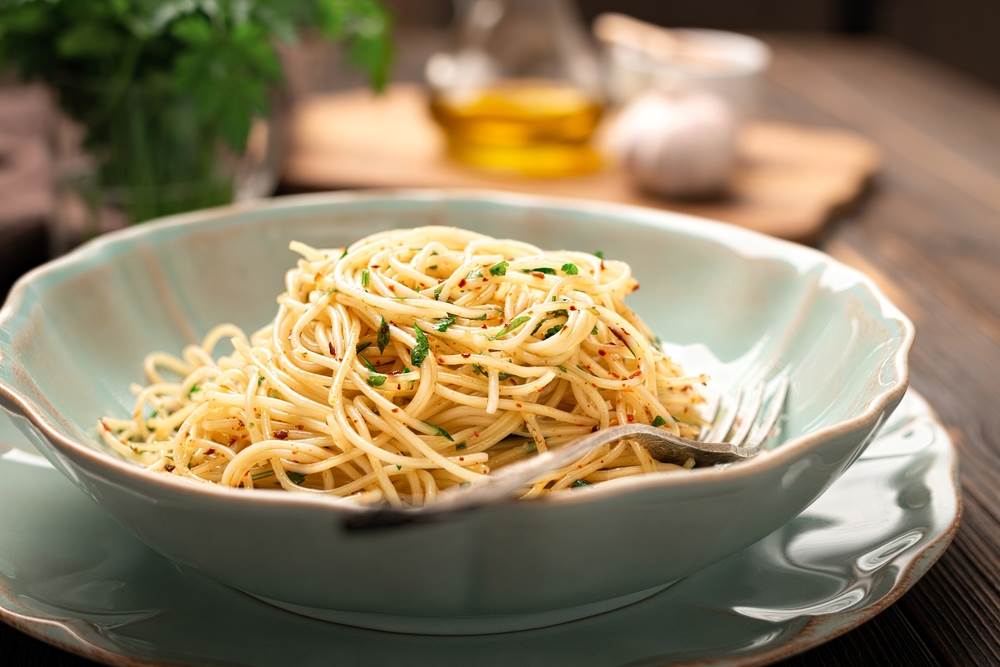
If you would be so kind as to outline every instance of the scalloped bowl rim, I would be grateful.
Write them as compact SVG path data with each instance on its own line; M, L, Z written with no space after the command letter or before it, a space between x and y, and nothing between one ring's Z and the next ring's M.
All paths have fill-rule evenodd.
M553 196L526 195L495 191L438 188L434 189L378 189L284 196L211 208L169 216L103 235L62 256L30 271L15 283L0 311L0 332L19 312L30 284L47 276L70 272L75 264L100 254L106 247L124 243L161 230L205 223L252 211L293 211L299 207L364 201L409 200L417 202L476 201L523 208L577 210L627 218L631 221L713 241L744 257L752 247L754 255L797 265L796 259L822 263L825 269L851 278L853 284L863 286L879 309L883 321L895 321L903 334L892 357L896 381L877 392L860 414L788 440L764 455L733 466L691 469L687 474L651 473L619 479L613 484L600 484L575 490L573 494L552 494L532 500L539 503L587 503L655 486L683 486L722 481L755 474L770 467L778 466L837 436L872 424L888 405L899 402L909 383L908 355L916 332L912 323L867 276L818 250L729 224L697 216L637 206ZM199 483L169 475L157 474L65 435L44 417L34 400L0 379L0 395L9 401L58 449L73 462L81 458L139 485L150 485L171 492L182 492L222 500L366 512L373 510L344 498L276 490L255 490L251 495L237 489ZM5 361L4 343L0 339L0 365ZM21 370L28 370L10 358Z

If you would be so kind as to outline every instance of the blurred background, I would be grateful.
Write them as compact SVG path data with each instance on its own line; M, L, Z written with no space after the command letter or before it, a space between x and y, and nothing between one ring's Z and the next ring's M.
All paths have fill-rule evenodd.
M357 187L484 187L622 201L702 214L800 241L817 242L826 226L857 205L885 165L885 142L901 140L915 117L925 132L993 94L1000 80L998 8L991 0L829 0L717 2L696 1L474 0L290 2L288 11L251 1L249 27L207 3L82 3L59 1L5 4L0 13L0 295L27 269L100 233L172 212L275 194ZM982 153L967 129L951 128L957 139ZM684 32L686 26L726 32Z

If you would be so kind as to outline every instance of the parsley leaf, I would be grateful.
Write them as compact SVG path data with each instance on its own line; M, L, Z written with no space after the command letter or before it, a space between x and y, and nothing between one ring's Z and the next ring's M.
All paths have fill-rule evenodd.
M605 258L603 251L599 250L595 250L592 254L599 258L599 259L604 260Z
M529 270L531 272L536 272L551 275L555 275L556 273L555 269L548 267L540 267Z
M188 398L191 398L194 393L201 391L201 385L196 383L188 390L187 394Z
M441 427L436 425L429 422L424 422L429 426L435 430L436 434L444 437L450 441L454 441L454 440L450 433Z
M667 422L662 416L658 415L652 420L651 425L657 427L663 426Z
M286 474L290 481L296 485L300 485L306 480L306 475L304 474L292 471L286 472Z
M377 335L377 343L380 353L383 353L390 341L390 332L388 323L382 315Z
M498 380L503 381L511 377L512 377L512 375L508 373L504 372L500 372L498 375Z
M489 270L490 274L494 276L504 276L510 264L506 261L502 261L492 266Z
M367 379L367 384L374 387L382 386L387 380L387 376L382 374L371 374Z
M558 324L548 329L544 335L543 340L547 340L549 338L553 336L563 329L563 324Z
M526 322L530 320L530 317L526 315L516 317L512 320L496 334L488 339L491 340L495 340L516 329Z
M373 373L378 373L377 369L366 357L362 355L358 355L358 358L363 364L367 369Z
M579 271L578 267L572 263L566 263L562 265L561 270L568 275L578 275Z
M418 325L414 325L415 331L416 345L411 352L411 360L414 365L419 368L423 363L429 352L429 343L425 334Z
M446 317L441 319L434 327L436 331L442 332L446 332L449 327L455 322L456 318L454 314L449 313Z
M348 252L347 248L345 247L341 255L340 256L341 259L347 256Z
M443 281L442 283L438 285L435 289L433 293L434 297L435 300L439 300L444 285Z
M363 269L361 276L361 284L364 289L368 288L370 281L370 274L368 269Z
M570 487L579 488L591 485L591 483L587 481L582 479L574 480Z
M456 450L463 450L467 448L466 442L462 442L455 445Z
M369 341L361 343L356 345L356 353L360 354L362 352L366 349L371 346L372 343Z
M486 370L478 363L474 363L472 366L473 371L478 374L486 376L488 374Z

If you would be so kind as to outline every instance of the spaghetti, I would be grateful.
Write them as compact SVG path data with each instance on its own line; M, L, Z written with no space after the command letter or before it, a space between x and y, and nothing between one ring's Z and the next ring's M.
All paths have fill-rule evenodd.
M625 263L581 252L546 252L525 243L496 239L453 227L427 227L376 233L344 249L318 250L294 241L290 247L302 257L287 274L274 321L249 336L231 323L213 328L200 345L187 346L181 358L154 352L144 361L148 385L133 388L137 396L131 419L103 418L98 429L104 441L122 455L152 470L231 487L275 488L350 497L360 501L418 505L431 501L443 489L480 480L492 470L616 424L646 422L686 437L696 437L700 428L698 386L705 376L685 376L664 352L643 322L622 301L639 286ZM524 491L526 497L636 474L684 468L655 461L636 443L621 441L594 450L571 465L540 478ZM231 340L232 352L217 355L216 346Z

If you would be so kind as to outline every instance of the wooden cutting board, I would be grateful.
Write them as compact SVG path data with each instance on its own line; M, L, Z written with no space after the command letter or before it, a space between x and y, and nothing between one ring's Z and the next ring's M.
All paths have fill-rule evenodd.
M714 200L691 202L658 199L634 189L621 171L612 167L584 176L553 179L532 179L480 173L450 161L443 155L441 134L427 113L425 97L418 87L398 85L379 97L363 90L305 98L293 111L288 155L283 181L297 190L381 187L433 187L495 189L593 199L657 207L717 219L789 239L804 241L812 240L836 211L855 200L879 165L879 152L873 143L851 131L756 121L746 127L741 138L741 160L727 195Z

